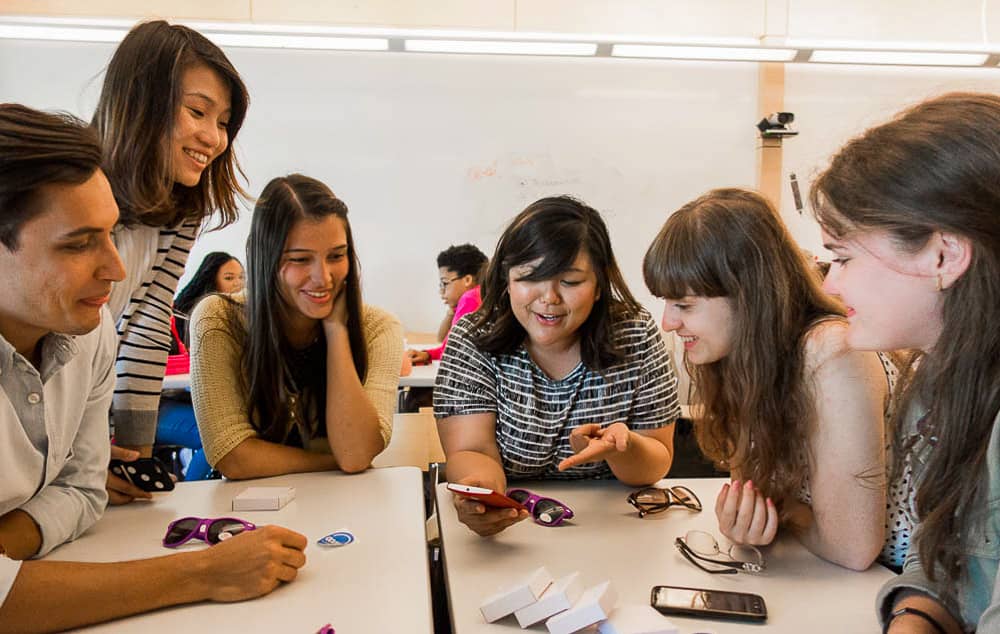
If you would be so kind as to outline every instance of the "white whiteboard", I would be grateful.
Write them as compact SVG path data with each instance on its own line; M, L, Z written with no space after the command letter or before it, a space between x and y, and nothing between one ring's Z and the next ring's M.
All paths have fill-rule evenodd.
M443 311L437 297L435 255L452 243L474 242L490 255L500 232L512 216L537 197L568 192L604 212L621 267L634 293L657 317L661 309L642 284L640 259L669 212L710 187L755 185L757 66L751 63L692 63L607 59L570 59L242 49L229 49L229 54L251 91L251 108L236 145L253 195L272 177L297 170L325 181L349 206L361 261L366 300L397 313L407 330L434 331ZM785 109L795 112L800 136L785 142L784 171L797 171L804 194L811 175L844 140L909 103L950 89L1000 90L1000 70L848 67L788 64ZM66 109L89 120L100 88L100 74L114 49L113 45L2 40L0 44L0 99L42 108ZM224 249L242 258L250 218L247 211L235 226L202 237L191 256L189 275L208 251ZM818 232L810 217L796 214L786 189L781 212L804 247L820 253Z
M923 68L791 64L787 65L785 108L795 113L800 135L784 143L783 162L786 189L782 198L782 215L801 245L817 254L824 254L818 228L807 212L801 216L795 212L787 177L788 172L796 172L805 204L808 187L812 179L827 163L831 155L849 139L873 125L883 123L900 110L930 97L956 90L991 92L1000 92L1000 69Z
M272 176L298 171L324 180L348 204L361 258L366 299L398 314L407 330L434 330L441 317L435 256L450 244L471 241L490 254L505 223L528 203L544 195L568 193L581 198L605 214L619 261L632 289L656 315L661 310L642 285L641 258L669 211L706 189L723 184L753 186L755 175L756 66L749 64L690 63L679 64L603 59L520 58L233 49L227 51L251 90L251 108L236 144L254 195ZM0 41L0 96L41 108L63 108L89 119L100 87L99 75L114 47L102 44ZM187 267L191 273L206 252L220 248L242 256L249 225L249 212L235 226L202 237Z

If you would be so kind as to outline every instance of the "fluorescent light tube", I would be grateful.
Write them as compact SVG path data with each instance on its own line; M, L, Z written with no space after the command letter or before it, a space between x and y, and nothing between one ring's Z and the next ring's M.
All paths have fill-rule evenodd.
M989 58L987 53L965 53L897 51L859 50L816 50L811 55L809 61L816 63L862 64L887 65L944 66L980 66Z
M223 46L301 49L383 51L388 50L388 40L384 38L361 38L299 35L281 35L261 33L246 33L212 32L207 30L202 33L216 44Z
M793 60L798 52L794 49L743 47L683 46L650 45L636 44L614 44L611 56L620 57L714 60L729 61L762 61L785 62Z
M91 42L121 42L129 28L96 28L16 24L6 24L0 23L0 39L20 39Z
M596 53L597 45L593 43L564 42L522 41L453 40L421 39L406 39L405 44L405 51L417 52L466 53L497 54L528 55L581 56L591 56Z

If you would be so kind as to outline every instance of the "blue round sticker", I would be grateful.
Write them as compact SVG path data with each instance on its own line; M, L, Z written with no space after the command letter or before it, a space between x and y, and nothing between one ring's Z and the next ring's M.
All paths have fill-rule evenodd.
M332 547L338 547L347 545L355 541L355 537L351 532L344 530L336 531L318 540L317 543L320 545Z

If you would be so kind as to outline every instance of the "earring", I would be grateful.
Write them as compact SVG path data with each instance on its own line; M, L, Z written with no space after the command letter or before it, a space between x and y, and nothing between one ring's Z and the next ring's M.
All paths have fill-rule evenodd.
M936 290L939 292L943 291L943 282L942 277L939 273L936 277Z

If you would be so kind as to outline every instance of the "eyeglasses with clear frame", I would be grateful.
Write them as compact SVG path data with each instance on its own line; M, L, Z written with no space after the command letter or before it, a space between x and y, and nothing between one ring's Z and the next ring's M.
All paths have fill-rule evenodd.
M647 487L631 493L626 500L637 509L640 518L664 511L672 506L682 506L694 512L702 511L702 505L696 494L686 486L677 486L667 488Z
M691 530L682 537L675 538L675 546L686 559L694 565L704 571L711 574L734 574L738 572L757 573L763 572L765 565L763 554L756 547L749 545L731 544L728 549L722 551L716 538L709 533L698 530ZM700 562L706 562L723 568L709 568ZM729 559L716 559L723 556Z
M439 282L439 289L442 293L447 289L449 285L462 278L460 276L447 280L441 279Z

